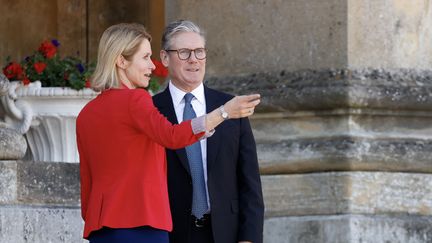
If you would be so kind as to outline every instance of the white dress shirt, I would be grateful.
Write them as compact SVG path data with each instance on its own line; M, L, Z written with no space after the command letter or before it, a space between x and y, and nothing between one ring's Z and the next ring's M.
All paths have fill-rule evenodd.
M183 114L185 103L184 96L187 93L177 88L170 80L168 87L172 98L173 104L177 119L178 123L181 123L183 120ZM191 104L195 112L197 117L201 116L206 114L206 102L204 92L204 87L202 83L191 92L194 96L191 102ZM210 201L208 192L207 181L207 139L201 139L200 141L202 157L204 177L205 177L205 181L207 200L209 208L210 210Z

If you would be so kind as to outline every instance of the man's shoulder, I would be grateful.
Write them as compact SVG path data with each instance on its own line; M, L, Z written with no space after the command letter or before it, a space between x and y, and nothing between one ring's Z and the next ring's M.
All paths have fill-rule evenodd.
M152 96L153 99L160 99L166 94L163 94L167 91L166 90L162 90L162 91Z
M168 95L169 97L169 91L168 94L166 92L166 90L163 90L163 91L153 96L152 97L153 101L155 105L156 106L157 106L162 103L164 102L164 100L168 98L167 95Z
M234 95L218 90L211 88L207 86L205 86L206 99L208 99L212 97L218 97L216 98L224 100L226 101L231 99L235 96Z

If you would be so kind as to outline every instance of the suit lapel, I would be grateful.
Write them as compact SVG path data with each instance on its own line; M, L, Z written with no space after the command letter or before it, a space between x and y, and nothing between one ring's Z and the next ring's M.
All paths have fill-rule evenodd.
M178 121L175 112L171 95L169 91L168 87L161 93L162 103L159 107L160 112L165 115L170 122L174 124L178 124ZM174 150L175 152L178 156L182 165L187 171L190 175L190 172L189 165L185 149L183 148L184 149L180 149Z
M211 170L212 165L216 159L220 140L221 132L222 131L216 131L211 137L207 138L207 173L208 175ZM221 101L219 101L219 98L215 92L205 86L204 85L204 89L206 100L206 113L208 113L221 106Z

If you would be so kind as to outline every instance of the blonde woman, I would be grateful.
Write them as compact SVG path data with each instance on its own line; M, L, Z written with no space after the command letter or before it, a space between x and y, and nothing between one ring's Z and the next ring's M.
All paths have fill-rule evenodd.
M151 74L155 67L150 58L152 53L150 43L151 37L141 24L120 24L109 27L103 34L99 45L97 66L92 81L92 88L102 93L84 107L77 119L77 143L80 156L81 200L82 216L85 222L84 237L92 243L107 242L139 242L168 243L168 232L172 230L172 225L167 188L165 147L173 149L180 148L194 143L203 137L210 136L216 126L223 122L227 115L231 118L239 118L251 115L255 107L260 102L259 95L239 96L232 99L223 106L203 116L174 125L167 121L154 106L151 97L144 88L148 86Z

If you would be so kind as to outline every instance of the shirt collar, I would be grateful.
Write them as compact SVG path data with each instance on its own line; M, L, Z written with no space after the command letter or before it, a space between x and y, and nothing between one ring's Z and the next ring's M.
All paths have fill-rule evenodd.
M186 93L186 92L183 91L179 89L173 84L171 80L170 79L169 86L169 90L171 94L173 100L174 106L178 106L182 101L184 104L184 99L183 99ZM205 104L205 99L203 82L198 87L191 91L191 92L198 101L200 103L203 105Z

